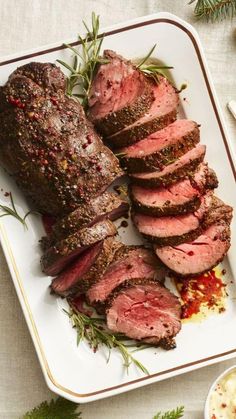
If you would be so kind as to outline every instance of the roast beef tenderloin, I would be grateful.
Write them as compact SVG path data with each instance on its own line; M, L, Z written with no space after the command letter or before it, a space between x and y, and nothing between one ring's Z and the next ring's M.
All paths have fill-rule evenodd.
M194 121L182 119L183 120L177 120L165 128L150 135L146 138L128 147L120 149L121 161L128 173L142 172L159 171L163 170L165 166L168 166L194 147L198 143L200 138L198 125Z
M228 222L221 221L211 225L199 236L192 242L184 243L177 246L167 246L159 248L156 248L156 253L165 265L176 274L180 276L192 276L200 274L210 270L222 261L230 246L230 230Z
M206 146L199 144L172 163L165 167L160 171L149 172L139 173L133 173L129 174L132 183L141 186L149 188L153 188L161 186L168 186L182 179L189 177L189 175L195 171L204 158L206 150Z
M36 63L30 63L16 70L10 77L7 83L1 90L3 99L1 104L0 121L0 163L12 174L23 191L34 203L38 210L55 215L61 215L70 212L83 202L101 194L113 181L122 174L117 158L113 154L103 143L90 124L86 119L83 109L79 103L65 95L65 78L59 68L52 64Z
M112 222L108 220L104 220L97 223L90 227L86 227L76 232L52 246L44 253L41 259L42 268L43 272L49 275L54 276L61 272L62 270L80 254L91 246L106 238L110 236L114 236L117 232L116 228Z
M109 50L105 50L103 56L106 61L106 63L100 65L93 80L90 92L88 116L95 125L98 130L106 137L111 135L136 121L147 112L154 100L152 85L142 72L129 61L118 55L113 51Z
M107 323L108 327L112 332L124 334L130 338L168 349L175 347L175 343L173 339L181 329L181 308L180 303L177 297L161 284L152 280L142 279L129 281L124 284L113 292L109 299L106 313L107 315Z
M177 115L178 95L174 88L166 78L161 77L158 84L154 83L153 86L153 91L155 99L151 107L147 113L137 121L115 134L107 138L110 145L117 148L127 146L134 143L163 128L175 121Z
M215 174L212 170L208 168L207 164L202 163L192 177L180 181L168 187L161 187L153 189L144 188L133 184L130 189L133 208L138 212L148 215L160 216L171 215L176 215L183 214L194 211L200 207L200 198L208 189L212 189L217 186L217 179Z

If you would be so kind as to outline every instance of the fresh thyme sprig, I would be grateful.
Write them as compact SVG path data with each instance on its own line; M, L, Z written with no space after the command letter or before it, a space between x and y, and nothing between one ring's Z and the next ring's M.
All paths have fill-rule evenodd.
M149 375L149 373L145 366L139 361L129 352L128 348L134 345L127 345L124 343L125 337L119 334L118 335L112 334L107 330L104 318L90 317L74 309L70 309L70 312L64 310L71 320L72 326L76 329L77 333L77 344L79 345L82 340L86 340L91 348L95 352L101 346L105 346L108 350L108 355L107 362L109 361L112 348L115 348L119 351L123 359L124 365L127 371L129 367L132 363L145 374Z
M154 78L158 83L160 74L163 74L163 70L172 69L174 68L170 66L160 66L152 63L148 64L148 60L149 60L152 54L156 47L156 44L155 44L148 53L137 65L138 68L144 73L150 77Z
M68 44L64 45L74 53L73 62L72 66L65 62L60 60L56 60L70 72L70 74L67 78L67 95L76 97L82 100L82 105L87 106L89 92L95 71L98 63L106 63L110 61L103 59L99 56L104 36L99 34L100 21L98 15L97 17L93 11L92 16L92 26L91 30L83 20L84 27L87 32L85 38L79 35L78 38L81 47L77 49ZM79 93L75 93L74 89L77 87Z
M236 0L197 0L197 2L195 6L194 13L196 17L201 18L205 18L209 21L213 21L222 20L228 17L232 17L236 15ZM196 0L192 0L188 3L191 4L195 2L196 2Z
M26 219L29 214L33 212L32 211L28 211L25 215L24 217L21 217L17 211L17 210L14 203L13 197L11 192L9 193L10 199L11 207L3 205L0 205L0 210L3 211L3 214L0 214L0 218L3 217L7 216L11 216L15 217L18 221L20 221L23 226L27 229L28 227L26 223Z
M184 406L181 406L171 411L166 412L163 414L160 412L159 412L155 415L153 419L178 419L183 417L184 411Z

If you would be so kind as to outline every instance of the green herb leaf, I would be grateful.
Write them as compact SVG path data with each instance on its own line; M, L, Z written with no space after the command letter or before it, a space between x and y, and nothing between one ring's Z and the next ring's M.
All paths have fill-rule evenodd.
M222 20L228 17L232 18L232 17L236 15L236 0L192 0L188 3L191 4L196 2L196 3L194 11L195 16L198 18L206 18L207 21L212 21Z
M76 310L72 307L69 312L64 310L71 320L72 326L74 328L77 330L77 344L79 345L82 340L86 340L93 351L96 352L100 346L105 346L108 350L108 355L107 362L109 362L110 357L111 353L111 349L116 348L122 356L124 366L128 373L128 368L132 363L145 374L149 374L148 370L146 369L144 365L140 362L128 351L128 347L124 341L128 339L123 335L123 341L122 343L120 334L116 335L110 333L106 326L105 320L104 318L90 317Z
M23 218L19 215L15 206L12 194L10 192L10 199L11 207L3 205L0 205L0 211L4 212L3 213L2 215L0 212L0 218L6 216L12 216L22 223L22 225L27 229L28 227L26 223L26 218L31 214L35 212L33 211L28 211Z
M163 413L159 412L152 418L154 419L178 419L183 417L184 413L184 406L180 406L175 409L174 410Z
M23 419L81 419L81 412L76 412L78 405L61 397L60 397L55 400L51 400L50 402L45 401L31 411L26 413L22 418Z
M156 46L156 43L151 49L147 55L137 64L137 67L144 73L148 76L153 78L156 83L160 82L159 81L159 77L160 75L164 75L163 72L163 70L169 69L173 69L173 67L169 66L165 66L161 65L159 66L155 64L149 63L150 64L147 63L151 56Z
M73 66L61 60L57 60L60 64L66 68L70 73L67 79L67 95L72 96L81 100L83 106L87 107L89 93L93 77L98 63L106 64L110 61L103 59L99 56L103 40L103 36L99 34L100 22L98 17L93 11L91 19L91 28L83 21L84 26L87 33L83 39L79 34L78 39L80 43L80 47L77 49L68 44L64 45L74 53L73 62ZM82 63L78 64L78 56L80 59ZM75 92L75 88L80 91Z

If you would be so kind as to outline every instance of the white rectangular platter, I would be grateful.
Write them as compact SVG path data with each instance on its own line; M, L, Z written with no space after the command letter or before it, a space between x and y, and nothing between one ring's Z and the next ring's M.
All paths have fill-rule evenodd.
M182 330L177 337L177 348L168 352L161 349L151 348L135 353L136 357L149 369L150 375L146 376L131 365L128 376L123 367L120 355L114 350L107 365L106 360L106 352L100 349L95 355L85 343L76 347L76 335L62 309L64 302L50 295L48 288L51 279L41 273L39 262L41 252L37 241L44 233L41 219L34 214L28 218L28 230L24 230L23 226L11 217L0 218L0 233L2 245L12 277L35 347L47 384L52 391L73 401L82 403L114 395L207 365L236 356L236 336L235 332L236 316L236 290L233 282L236 272L236 223L234 218L232 226L232 245L224 264L227 274L229 285L226 311L219 315L212 315L202 322L183 324ZM154 56L174 67L172 73L177 87L187 82L187 89L180 94L187 99L182 102L182 109L187 118L196 120L201 126L201 142L207 145L207 162L216 170L219 180L218 196L236 209L235 178L235 156L229 141L198 36L192 27L175 16L165 13L160 13L117 25L106 30L103 47L113 49L127 58L144 57L156 42L157 46ZM70 52L61 45L54 45L20 55L5 58L0 63L0 86L5 83L9 75L16 67L31 61L54 62L58 59L66 61L70 60ZM12 192L19 214L25 214L29 209L27 203L13 181L4 171L0 169L0 189ZM122 237L130 243L136 240L131 228L121 232ZM0 191L0 204L8 204L9 198Z

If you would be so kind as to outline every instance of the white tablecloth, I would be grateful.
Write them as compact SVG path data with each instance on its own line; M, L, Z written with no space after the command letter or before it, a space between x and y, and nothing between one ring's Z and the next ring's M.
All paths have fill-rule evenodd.
M235 77L236 71L236 49L235 20L227 21L217 24L208 24L204 22L196 22L192 16L192 7L187 5L187 0L85 0L0 0L0 57L53 42L71 39L80 31L82 18L88 21L93 10L101 16L102 25L105 26L136 17L160 11L170 11L194 24L200 35L206 54L218 95L226 120L231 137L236 135L236 123L226 109L226 102L232 98L236 99ZM0 251L0 274L1 278L0 307L0 419L16 419L26 411L45 399L49 399L52 395L46 387L32 343L13 287L3 254ZM143 419L151 419L157 410L165 410L173 408L178 405L185 405L185 419L202 419L204 402L208 388L213 379L225 368L233 364L236 360L231 360L171 379L118 396L82 406L83 419L126 419L130 418Z

